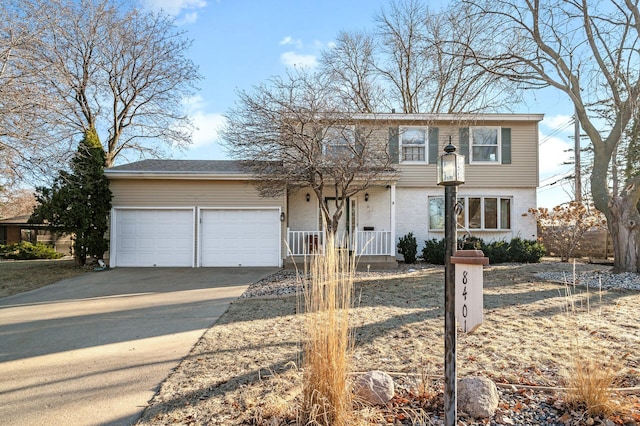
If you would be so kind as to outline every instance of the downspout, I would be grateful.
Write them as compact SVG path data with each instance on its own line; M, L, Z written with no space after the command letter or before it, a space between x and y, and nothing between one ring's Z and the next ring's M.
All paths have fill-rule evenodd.
M391 242L392 246L391 251L393 257L396 258L396 254L395 250L396 246L396 187L395 183L390 186L390 218Z

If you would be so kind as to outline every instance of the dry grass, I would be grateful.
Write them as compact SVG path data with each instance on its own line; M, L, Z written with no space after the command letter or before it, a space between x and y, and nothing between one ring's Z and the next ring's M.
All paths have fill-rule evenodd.
M472 334L458 336L458 376L482 375L497 382L544 386L563 386L563 371L569 370L575 358L574 338L578 329L584 338L583 355L588 359L617 359L620 367L620 387L640 387L640 325L635 321L640 303L640 292L608 290L591 299L587 313L586 290L578 288L573 297L576 305L585 307L576 311L576 326L567 327L565 288L564 284L540 280L535 274L542 271L565 271L571 277L571 265L555 262L533 265L498 265L485 268L484 324ZM198 343L190 354L162 386L139 422L145 425L179 424L226 425L252 424L273 425L298 424L295 411L302 404L302 373L297 362L302 359L300 343L304 338L304 324L296 297L265 299L239 299L229 309ZM432 395L442 389L437 380L443 378L443 269L436 267L355 281L355 291L358 300L351 312L351 323L354 328L353 368L357 371L382 370L392 373L398 387ZM369 418L371 424L385 423L384 414L371 408L356 406L358 418ZM427 406L416 424L430 424L428 417L435 412ZM577 269L608 269L582 263Z
M5 297L19 293L36 289L53 283L60 280L73 277L85 273L86 269L76 267L73 260L65 259L60 259L56 260L0 260L0 297Z
M352 424L352 394L349 381L353 343L349 322L349 312L351 308L355 265L349 260L348 253L335 247L332 236L327 241L327 247L323 256L316 256L311 265L311 282L304 288L305 320L305 332L303 367L303 419L305 425L344 426Z
M574 409L583 409L591 416L608 416L621 409L621 404L612 390L619 384L619 378L622 368L620 362L616 362L615 356L607 357L601 356L596 358L585 354L591 342L587 335L599 332L600 323L603 323L600 311L595 312L591 310L591 301L592 295L586 287L581 295L576 285L576 265L574 261L570 282L565 282L566 316L566 327L574 332L573 339L573 358L565 374L564 385L566 389L565 394L565 402ZM594 327L585 334L585 330L580 330L579 321L586 316L592 319ZM598 301L597 306L602 306L602 290L597 291Z
M585 409L588 414L596 416L602 415L607 416L620 409L621 405L619 401L615 399L614 394L612 390L617 383L618 375L616 369L609 367L604 361L593 359L587 359L577 356L568 377L566 384L567 389L565 399L568 404L575 409Z

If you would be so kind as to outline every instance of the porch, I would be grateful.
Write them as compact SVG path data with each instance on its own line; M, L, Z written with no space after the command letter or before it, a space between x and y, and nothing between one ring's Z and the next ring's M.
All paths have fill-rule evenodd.
M350 256L356 256L357 270L369 270L392 269L397 268L397 262L395 256L395 245L391 231L356 230L345 237L340 244L342 248L349 251ZM324 254L326 237L324 231L295 231L287 228L287 257L285 261L285 268L291 269L296 267L300 269L314 256Z

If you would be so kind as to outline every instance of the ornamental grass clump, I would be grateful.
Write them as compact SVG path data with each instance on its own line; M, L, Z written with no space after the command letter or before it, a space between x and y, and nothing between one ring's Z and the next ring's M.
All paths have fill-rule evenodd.
M568 405L574 408L584 408L589 415L596 416L598 415L607 416L617 411L620 407L620 403L616 400L612 390L617 382L618 375L615 369L608 366L601 360L580 356L576 356L571 366L568 377L566 381L566 401Z
M351 307L355 265L349 258L348 251L335 246L333 237L328 237L326 243L326 249L324 255L315 256L311 263L311 280L304 288L305 322L306 340L303 345L303 404L302 411L305 425L321 425L344 426L352 424L352 394L349 380L353 343L353 338L349 326L349 311Z
M591 308L590 296L587 285L585 297L577 300L575 262L574 260L573 271L573 282L569 284L565 283L565 293L566 313L568 329L576 331L572 360L565 374L565 398L567 405L575 409L583 409L591 416L608 416L620 409L621 405L614 394L613 389L619 381L619 372L621 368L612 357L603 360L603 354L597 355L587 353L588 343L581 340L577 315L578 311L586 309L588 314L593 314ZM602 297L602 288L599 292L601 307Z

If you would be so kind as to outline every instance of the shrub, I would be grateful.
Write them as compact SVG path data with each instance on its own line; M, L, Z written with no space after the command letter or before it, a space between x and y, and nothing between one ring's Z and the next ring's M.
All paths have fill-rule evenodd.
M485 245L484 244L482 248L484 255L490 259L490 263L504 263L509 261L509 243L503 241L495 241Z
M571 202L565 205L554 207L550 212L548 208L529 209L529 211L536 219L541 235L543 235L544 240L552 250L560 254L561 262L566 262L574 256L574 252L578 249L583 238L586 232L593 228L602 227L606 227L606 220L603 214L599 212L592 206L586 206L577 202Z
M481 239L477 237L471 237L464 240L460 240L458 246L465 250L482 250L485 256L489 258L490 263L494 264L511 262L520 263L539 263L541 258L546 254L546 248L540 243L533 240L524 240L519 237L513 238L510 242L502 241L494 241L490 243L486 243ZM425 246L423 250L423 258L426 262L436 264L444 264L444 248L445 244L444 239L440 240L433 239L429 241L425 241Z
M541 243L531 240L524 240L518 237L514 237L509 244L509 257L511 262L532 263L538 263L547 251Z
M504 263L508 262L523 263L539 263L541 258L545 255L546 251L543 245L534 240L525 240L519 237L515 237L508 243L505 241L495 241L485 245L481 248L486 256L489 257L491 263Z
M445 243L444 239L440 240L433 239L425 242L425 246L422 251L422 257L425 262L435 264L444 264L445 250Z
M24 241L4 246L0 246L0 256L9 259L17 259L21 260L36 259L57 259L62 257L63 255L55 251L55 249L42 243L33 244L27 241Z
M416 239L412 233L409 233L404 236L400 238L399 242L397 245L399 253L403 255L405 263L408 264L412 264L416 262L417 258L417 243Z

